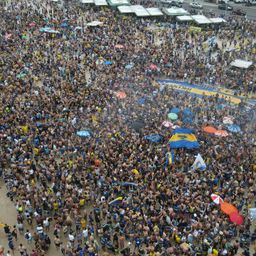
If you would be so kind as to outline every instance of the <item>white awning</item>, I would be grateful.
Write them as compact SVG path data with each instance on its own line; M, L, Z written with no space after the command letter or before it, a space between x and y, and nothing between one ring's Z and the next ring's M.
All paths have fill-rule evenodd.
M173 7L171 8L165 8L163 9L166 14L166 15L171 16L178 16L185 15L189 15L189 12L182 8Z
M94 2L94 0L81 0L81 3L86 4L93 4Z
M209 20L206 16L202 15L194 15L190 16L192 17L194 21L198 24L210 24L212 23L210 19Z
M247 69L254 64L252 63L254 62L238 59L234 60L233 63L232 61L230 65L234 67L240 68Z
M108 6L108 4L106 0L94 0L95 5L98 6Z
M125 14L134 13L134 12L131 7L132 6L119 6L117 7L120 13Z
M139 5L132 5L131 8L136 15L136 16L141 17L146 17L151 15L148 13L148 12L143 6Z
M126 5L130 5L130 4L129 0L109 0L109 5L113 6Z
M227 22L225 19L221 18L209 18L209 20L213 23L223 23Z
M149 16L163 16L164 15L160 9L158 8L146 8L147 12L151 15Z
M183 15L185 16L177 16L177 20L182 21L193 21L192 17L187 15Z

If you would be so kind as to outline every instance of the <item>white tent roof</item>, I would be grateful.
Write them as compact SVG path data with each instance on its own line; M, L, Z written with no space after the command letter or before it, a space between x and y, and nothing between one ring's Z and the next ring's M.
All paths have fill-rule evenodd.
M193 21L192 17L187 15L183 15L185 16L177 16L177 20L182 21Z
M254 64L252 63L254 62L238 59L234 60L233 63L232 61L230 65L234 67L247 69Z
M129 0L109 0L109 4L113 6L114 4L114 6L123 5L130 5L130 4Z
M224 23L227 21L225 19L221 18L209 18L209 20L213 23Z
M164 15L160 9L158 8L146 8L147 12L151 15L149 16L163 16Z
M132 6L119 6L117 7L119 11L119 12L124 14L127 13L134 13L134 12L131 7Z
M212 23L211 20L206 17L207 16L201 15L194 15L190 16L192 17L194 21L198 24L208 24Z
M136 15L136 16L141 17L146 17L151 15L148 13L148 12L143 6L139 5L132 5L131 8Z
M108 4L106 0L94 0L95 5L98 6L108 6Z
M94 0L81 0L81 3L88 4L93 4L94 2Z
M171 8L164 8L164 12L169 16L175 16L188 15L189 13L189 12L182 8L173 7Z

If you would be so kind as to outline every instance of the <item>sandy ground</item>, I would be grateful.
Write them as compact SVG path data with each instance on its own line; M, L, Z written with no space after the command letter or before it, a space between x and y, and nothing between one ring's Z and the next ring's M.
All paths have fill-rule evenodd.
M10 226L12 226L16 224L16 218L17 214L13 202L10 201L8 197L6 197L6 189L3 181L1 179L0 184L0 223L7 224ZM29 253L34 248L32 244L28 244L25 240L23 236L24 235L18 235L18 242L14 241L15 248L14 255L20 255L17 249L20 243L22 243L27 248ZM4 246L5 250L6 253L9 248L8 247L8 243L7 238L4 232L3 228L0 228L0 245ZM49 251L48 251L47 255L54 256L60 256L61 254L60 252L56 250L55 246L52 244Z

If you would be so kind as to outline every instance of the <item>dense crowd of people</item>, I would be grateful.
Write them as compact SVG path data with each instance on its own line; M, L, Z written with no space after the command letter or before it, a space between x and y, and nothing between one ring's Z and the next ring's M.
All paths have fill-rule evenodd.
M230 68L230 63L237 58L255 61L255 44L256 22L242 19L230 18L226 25L197 32L189 31L190 25L170 20L139 19L132 16L121 16L116 9L85 7L75 2L66 3L61 7L54 3L46 2L14 1L0 9L0 81L1 91L0 134L1 146L0 150L1 170L8 191L7 196L14 202L17 212L17 223L7 223L4 227L9 247L9 256L16 250L22 255L38 256L46 255L50 246L55 246L57 252L64 256L87 255L235 255L239 251L245 255L252 255L255 235L247 209L255 207L256 188L255 183L255 106L249 106L243 101L238 105L232 105L228 98L197 96L181 93L167 87L160 88L156 78L168 78L215 87L219 85L236 90L235 95L255 93L255 68L244 71ZM193 129L201 148L192 150L175 149L173 163L166 163L166 155L169 151L168 142L173 130L162 125L173 106L181 110L190 109L193 114L193 122L183 124L181 113L175 124ZM211 199L211 193L216 193L237 207L244 217L244 224L239 226L234 225ZM226 137L211 136L203 131L203 127L209 125L226 129L222 119L231 115L234 123L241 127L241 132L231 133ZM199 151L208 166L205 171L190 169ZM164 138L158 143L147 142L145 135L158 134ZM94 20L101 21L104 25L86 28L85 24ZM60 33L42 33L39 29L47 26ZM214 36L216 40L214 47L205 43ZM76 132L86 130L87 137L80 137ZM19 243L19 236L23 236L29 245Z

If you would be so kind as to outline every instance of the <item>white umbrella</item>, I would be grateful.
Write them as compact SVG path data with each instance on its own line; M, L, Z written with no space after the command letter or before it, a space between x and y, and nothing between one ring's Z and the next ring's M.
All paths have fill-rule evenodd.
M215 204L219 205L220 204L224 202L224 201L220 196L215 194L211 194L211 198Z

